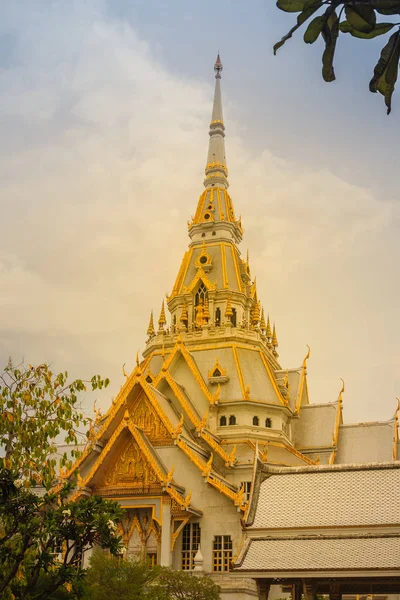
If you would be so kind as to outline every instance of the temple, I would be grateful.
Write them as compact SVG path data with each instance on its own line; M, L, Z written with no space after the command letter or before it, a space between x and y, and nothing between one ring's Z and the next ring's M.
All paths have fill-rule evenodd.
M279 359L277 328L268 312L268 299L260 299L248 255L243 255L239 247L244 232L229 192L221 86L222 65L219 55L215 64L215 94L209 133L209 143L203 190L188 225L189 243L170 293L162 303L158 321L151 312L143 357L126 379L118 396L90 434L91 443L74 467L79 473L75 497L94 493L118 500L128 511L120 529L126 548L125 557L147 557L150 561L178 569L211 574L222 588L222 598L258 598L259 590L255 582L253 563L239 559L237 574L231 572L231 563L243 549L243 534L249 522L249 501L256 472L262 468L328 469L344 463L396 462L399 453L398 408L392 419L385 422L345 425L342 418L343 384L336 399L327 397L323 404L310 404L307 383L307 364L310 354L309 348L294 367L282 366ZM278 500L284 512L284 492Z

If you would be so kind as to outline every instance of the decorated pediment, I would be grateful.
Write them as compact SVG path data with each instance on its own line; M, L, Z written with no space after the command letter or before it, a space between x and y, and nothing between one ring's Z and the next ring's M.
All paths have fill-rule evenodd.
M103 484L108 487L136 487L140 488L157 485L161 483L155 471L147 461L134 439L130 439L117 457L113 462L105 471L103 479Z
M198 284L202 282L207 290L207 291L211 291L216 289L216 283L211 282L207 276L203 268L199 267L196 274L188 287L184 287L184 293L191 293L195 289Z
M130 411L130 415L135 425L145 433L149 440L154 445L162 445L173 444L173 440L157 411L148 399L144 391L142 391Z

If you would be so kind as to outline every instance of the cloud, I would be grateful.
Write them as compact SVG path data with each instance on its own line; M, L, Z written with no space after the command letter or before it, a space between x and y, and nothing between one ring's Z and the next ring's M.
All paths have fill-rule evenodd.
M50 360L82 377L93 369L112 376L114 394L121 383L120 364L133 365L137 347L143 348L150 308L158 309L165 292L170 291L187 244L186 222L194 211L202 186L213 83L174 75L153 55L152 47L126 22L108 17L104 4L93 2L53 3L51 12L44 9L47 3L14 7L3 25L15 36L12 60L0 72L0 118L5 133L0 142L2 232L0 242L0 356L4 362L9 354L32 361ZM372 275L381 277L393 296L384 300L385 315L396 314L395 295L399 290L389 276L393 266L394 221L400 217L391 203L379 204L370 191L348 184L330 172L308 169L274 156L267 147L257 156L242 124L234 121L235 105L226 98L227 148L236 213L242 213L246 234L244 245L250 246L252 266L266 310L273 311L281 334L282 362L293 367L300 363L306 342L316 348L314 368L310 362L311 391L315 391L314 401L334 401L339 375L353 381L349 414L354 420L364 408L366 416L388 418L393 404L393 383L380 387L381 405L376 409L369 376L394 382L393 359L395 332L389 332L378 354L375 341L380 333L364 327L381 300L382 290L370 285Z

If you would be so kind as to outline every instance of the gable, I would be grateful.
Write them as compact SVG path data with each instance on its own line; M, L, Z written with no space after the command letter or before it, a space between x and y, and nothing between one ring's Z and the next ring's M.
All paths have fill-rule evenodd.
M127 487L140 488L160 484L159 479L155 471L152 467L145 459L135 440L132 438L127 441L119 454L114 459L105 471L101 480L100 486Z
M144 432L153 446L173 444L173 440L172 437L165 426L156 410L148 399L144 391L142 390L129 411L135 425Z

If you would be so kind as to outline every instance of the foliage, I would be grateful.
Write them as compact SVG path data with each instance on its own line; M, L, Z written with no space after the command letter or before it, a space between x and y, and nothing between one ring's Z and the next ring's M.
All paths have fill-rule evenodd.
M85 582L85 599L92 600L144 600L220 600L219 588L208 576L194 576L183 571L176 571L163 567L156 566L152 568L148 563L128 560L124 560L108 557L100 553L95 553L91 559L90 566Z
M157 595L153 585L160 572L160 568L150 568L148 564L144 562L131 561L113 557L109 557L99 552L95 552L91 558L90 565L85 582L85 598L92 600L155 600Z
M281 40L274 45L274 53L304 24L308 22L303 38L305 43L312 44L321 36L325 44L325 48L322 57L322 75L324 80L328 82L335 80L335 74L333 65L336 46L340 33L346 33L358 39L368 40L387 33L397 27L383 47L369 86L370 92L380 92L384 97L388 115L391 111L391 101L398 73L398 66L400 55L400 34L399 23L378 21L377 17L381 15L387 16L400 15L400 0L277 0L277 7L286 12L298 13L297 22Z
M65 453L57 461L56 454L56 439L64 433L64 442L76 446L79 440L79 427L88 425L88 421L79 409L79 394L86 391L86 384L90 385L92 390L100 389L108 385L109 379L102 380L99 375L93 376L90 382L77 379L68 383L68 373L64 372L54 375L47 363L36 367L22 364L15 367L10 360L0 377L0 448L4 456L0 461L4 467L19 472L21 477L30 485L41 484L49 490L54 481L57 468L70 467L72 463ZM72 452L72 457L77 457L80 451L75 447Z
M220 588L214 583L212 579L204 575L194 576L182 571L175 571L164 568L158 580L159 592L158 597L167 600L219 600L220 596Z
M78 585L84 574L81 564L82 551L98 545L108 549L116 555L120 552L121 538L116 535L117 524L123 513L117 502L105 500L97 496L83 497L78 503L69 499L72 484L67 484L54 491L47 492L41 497L21 485L21 480L17 474L2 468L0 472L0 520L1 524L0 539L0 598L5 600L12 597L18 600L47 600L66 583ZM62 597L62 589L58 596Z

